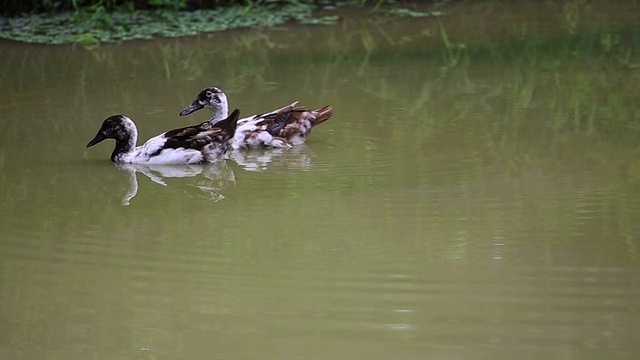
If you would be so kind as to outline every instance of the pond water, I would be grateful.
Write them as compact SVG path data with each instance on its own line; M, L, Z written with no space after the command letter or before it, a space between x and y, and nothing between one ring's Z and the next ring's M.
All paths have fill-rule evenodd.
M106 45L95 48L0 43L0 110L0 359L579 359L632 358L640 352L640 101L640 4L625 1L521 2L447 2L443 17L377 21L355 15L327 27L290 25L270 30L244 30L193 37ZM221 86L242 115L268 111L297 100L307 107L334 106L334 118L316 128L306 144L289 150L258 150L233 154L233 158L212 166L118 167L109 161L113 143L84 148L106 116L124 112L137 122L143 140L167 130L205 120L209 114L201 111L185 118L177 115L204 86Z

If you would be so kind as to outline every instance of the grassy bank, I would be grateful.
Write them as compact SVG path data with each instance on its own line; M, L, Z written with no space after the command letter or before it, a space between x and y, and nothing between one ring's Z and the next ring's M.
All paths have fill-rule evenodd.
M365 13L374 15L378 18L397 17L418 17L440 15L443 10L420 11L392 4L387 0L380 0L376 2L358 1L349 1L326 5L314 1L252 2L231 1L224 3L217 1L207 3L215 5L213 9L200 6L189 6L192 2L172 0L144 1L147 6L136 6L137 2L133 1L120 4L114 1L99 2L93 5L80 6L77 1L63 2L62 11L47 12L38 7L41 11L10 16L0 17L0 38L24 42L56 44L71 43L98 44L97 43L164 37L180 37L239 28L262 28L280 25L290 21L305 24L336 24L347 9L366 8Z

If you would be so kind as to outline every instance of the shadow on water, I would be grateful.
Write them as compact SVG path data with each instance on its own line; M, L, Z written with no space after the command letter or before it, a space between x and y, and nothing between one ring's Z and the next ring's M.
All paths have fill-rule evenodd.
M640 150L639 144L640 33L635 2L527 2L455 2L445 17L376 22L348 16L335 27L296 26L266 31L236 31L190 38L102 46L90 51L73 46L50 47L7 43L0 51L7 66L0 68L0 109L4 112L0 140L0 236L2 287L0 354L13 358L128 358L209 358L212 352L228 358L369 358L591 358L592 354L629 358L637 351ZM84 151L84 146L106 115L124 111L139 124L143 140L166 130L206 119L206 113L187 119L176 116L203 86L220 85L243 115L264 112L296 100L309 107L333 104L335 117L315 129L305 147L238 153L215 167L142 168L125 166L122 171L108 162L108 147ZM131 197L135 178L139 193L123 208L122 197Z

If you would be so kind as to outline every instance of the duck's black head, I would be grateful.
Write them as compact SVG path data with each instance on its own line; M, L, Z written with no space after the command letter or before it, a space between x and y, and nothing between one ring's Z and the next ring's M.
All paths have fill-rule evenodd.
M132 120L126 116L120 114L118 115L113 115L104 120L101 127L93 139L87 144L87 148L97 144L107 139L114 139L118 142L137 137L137 130Z
M225 93L219 87L207 87L199 93L193 103L180 112L180 116L185 116L204 108L210 108L214 114L214 119L217 119L217 114L225 118L228 111L228 101Z

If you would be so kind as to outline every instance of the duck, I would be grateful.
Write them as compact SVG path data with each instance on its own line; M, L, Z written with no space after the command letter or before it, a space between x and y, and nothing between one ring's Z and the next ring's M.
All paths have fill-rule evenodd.
M267 113L253 115L239 120L231 145L233 149L243 149L264 147L287 148L304 143L314 127L330 119L333 114L333 107L329 105L313 110L298 106L298 101ZM179 113L180 116L186 116L204 108L211 109L212 113L209 122L213 125L228 116L228 99L225 93L217 86L203 88L193 102Z
M230 147L239 116L239 110L235 109L229 116L213 125L208 122L176 129L168 131L152 138L140 146L136 146L138 135L136 124L127 116L122 114L113 115L104 120L95 137L87 145L87 149L107 139L114 139L116 143L114 150L111 155L111 161L120 164L180 164L213 163L223 158Z

